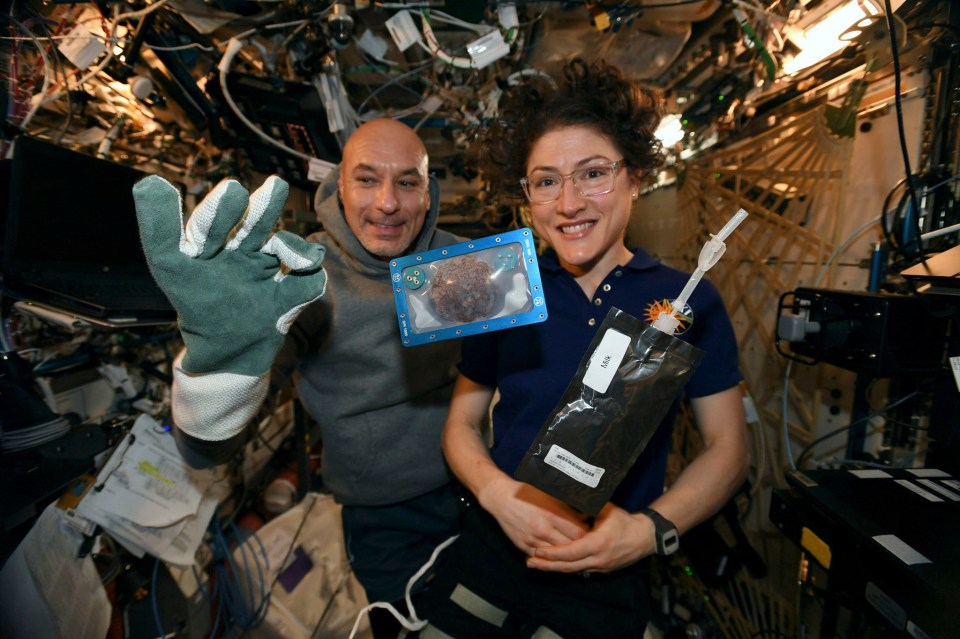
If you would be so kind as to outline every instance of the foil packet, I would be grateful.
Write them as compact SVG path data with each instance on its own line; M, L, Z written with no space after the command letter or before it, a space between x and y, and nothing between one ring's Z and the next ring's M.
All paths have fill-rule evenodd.
M515 478L530 484L588 515L598 515L641 454L703 358L703 351L616 308L611 308L583 357L577 371L551 415L544 423L514 474Z

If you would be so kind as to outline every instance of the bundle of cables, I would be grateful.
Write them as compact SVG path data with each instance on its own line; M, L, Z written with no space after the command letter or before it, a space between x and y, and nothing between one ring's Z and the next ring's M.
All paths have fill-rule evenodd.
M207 532L209 545L213 555L208 571L209 580L206 588L195 566L193 570L199 591L215 616L209 637L232 636L235 629L244 632L260 625L266 617L270 602L268 554L259 537L252 531L244 530L244 534L231 520L223 520L217 512L211 520ZM160 559L154 565L151 588L154 619L160 637L168 636L163 629L157 601L157 579Z
M901 179L887 195L882 209L887 213L881 217L881 227L888 245L898 254L891 267L899 271L954 244L945 232L943 239L931 243L932 238L940 235L936 231L923 233L922 218L930 218L925 224L934 229L943 227L946 232L960 220L960 204L954 195L955 183L960 180L960 176L947 174L945 170L939 169L910 176L917 199L913 200L906 178ZM914 200L921 204L920 216L914 206ZM899 198L894 207L893 200L898 194Z

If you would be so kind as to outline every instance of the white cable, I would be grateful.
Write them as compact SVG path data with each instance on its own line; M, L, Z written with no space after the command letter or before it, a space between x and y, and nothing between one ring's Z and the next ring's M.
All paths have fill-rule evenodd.
M115 19L115 23L121 20L132 18L137 18L142 17L157 10L170 2L170 0L159 0L159 1L149 6L144 9L130 12L118 15ZM114 30L112 27L111 31L113 34ZM114 28L117 24L113 24Z
M452 56L442 49L434 34L430 24L427 10L421 10L422 32L426 40L426 44L418 40L421 46L425 47L430 54L443 62L456 68L471 69L477 68L472 59L468 58Z
M418 39L418 44L434 57L456 68L467 69L478 69L477 62L472 58L453 56L444 51L435 36L430 23L430 12L426 9L421 9L421 16L422 30L426 44ZM519 33L519 29L512 27L507 30L508 36L503 42L508 46L513 43ZM476 30L477 25L474 25L460 21L462 27ZM480 35L494 31L497 27L491 27Z
M119 9L116 4L114 7L114 19L111 23L110 30L111 35L107 38L106 55L100 63L75 82L75 86L80 86L93 78L109 64L114 58L114 45L116 29L118 25L119 13ZM64 84L64 88L42 99L38 104L46 104L59 98L68 88L68 83L65 79Z
M37 37L29 28L17 21L16 22L17 27L25 32L34 43L42 58L44 66L44 77L42 87L39 93L31 98L31 101L36 100L20 124L20 129L25 131L27 126L34 116L44 101L43 96L45 96L51 83L51 73L50 62L45 50Z
M557 87L556 81L547 73L538 69L531 67L514 72L507 77L507 82L509 86L516 86L524 78L532 76L539 76L546 80L555 90Z
M231 38L225 51L218 65L220 86L224 97L231 109L244 124L262 140L290 154L309 162L312 157L297 150L289 147L271 137L245 116L234 101L227 86L227 76L233 60L245 44L236 38Z
M380 608L388 610L407 631L414 632L423 629L427 624L429 620L421 620L418 616L412 602L411 593L413 587L417 582L435 562L439 554L460 536L455 534L437 546L426 563L408 580L405 592L405 599L410 617L405 617L389 602L375 602L362 609L358 614L354 625L348 639L354 639L364 615L373 609Z
M121 114L116 120L107 133L99 145L95 156L100 159L106 159L109 153L113 143L119 134L125 122L125 116Z
M782 403L782 411L783 417L782 422L786 456L793 471L797 471L796 463L793 457L792 452L787 415L788 407L788 401L789 379L792 366L793 360L788 360L783 380Z
M190 43L182 45L166 47L166 46L153 45L144 41L143 46L153 50L173 52L191 49L200 49L209 52L217 51L216 47L210 47L196 43Z
M813 284L814 288L819 286L833 262L846 247L863 232L880 221L880 216L869 220L856 229L842 242L838 245L825 262ZM787 413L788 407L788 400L789 378L792 368L792 360L788 360L783 380L782 415L782 425L785 442L785 450L792 469L797 470L796 463L792 456Z
M955 232L960 232L960 224L955 224L953 225L936 230L925 233L920 236L921 241L925 241Z
M9 336L7 330L7 323L6 318L3 317L2 312L0 312L0 347L4 353L14 350ZM0 298L2 298L2 294L0 294ZM0 309L2 309L1 305Z
M431 10L431 16L438 21L458 26L464 29L473 31L482 36L489 32L493 28L488 25L470 23L444 12L437 10Z
M824 264L814 282L813 286L818 287L828 271L831 264L846 247L861 233L881 221L879 216L869 220L856 229L840 244L835 249Z

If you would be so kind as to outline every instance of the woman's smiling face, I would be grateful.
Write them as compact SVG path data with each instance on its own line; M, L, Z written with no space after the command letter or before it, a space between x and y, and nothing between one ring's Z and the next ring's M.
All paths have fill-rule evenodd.
M600 195L582 196L570 177L565 177L559 198L553 202L542 204L530 204L533 225L538 234L555 250L563 267L578 276L600 268L605 274L630 256L623 243L633 203L640 185L633 177L628 166L615 172L613 189ZM610 164L622 160L622 155L608 137L588 126L569 126L548 131L533 144L527 162L527 179L546 172L566 176L593 166Z

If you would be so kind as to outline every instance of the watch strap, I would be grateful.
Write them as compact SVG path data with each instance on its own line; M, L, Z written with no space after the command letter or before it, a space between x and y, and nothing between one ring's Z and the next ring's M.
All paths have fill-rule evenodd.
M659 513L651 508L646 508L641 511L650 518L654 523L657 554L662 556L666 556L674 553L679 547L679 533L675 525Z

